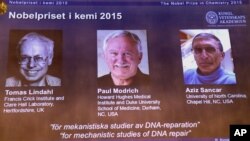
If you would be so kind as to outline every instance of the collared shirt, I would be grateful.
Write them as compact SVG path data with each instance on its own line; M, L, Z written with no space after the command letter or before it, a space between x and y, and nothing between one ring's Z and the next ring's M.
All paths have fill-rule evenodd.
M150 82L150 79L148 75L144 74L138 69L137 73L133 78L133 82L128 86L143 87L148 87ZM112 79L111 74L111 73L108 74L98 78L98 86L103 87L110 87L115 86Z
M45 83L41 83L38 85L36 86L61 86L61 80L58 78L50 75L46 75L45 78ZM6 82L5 87L16 87L27 86L29 85L22 84L22 83L21 79L18 78L14 76L12 77L10 77L6 79Z

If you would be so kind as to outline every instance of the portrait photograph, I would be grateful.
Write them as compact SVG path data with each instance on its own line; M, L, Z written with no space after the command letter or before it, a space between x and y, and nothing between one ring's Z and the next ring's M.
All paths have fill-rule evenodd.
M148 53L147 40L146 30L97 30L97 55L98 59L97 60L98 68L97 70L98 84L108 86L133 86L148 85L149 79Z
M182 58L183 69L184 79L185 84L236 84L236 78L234 68L231 45L230 41L230 37L228 29L200 29L202 30L196 29L185 29L180 31L180 39Z
M11 30L9 35L10 39L9 41L8 58L7 72L7 76L5 84L6 87L27 87L32 86L37 87L44 86L42 87L49 86L61 86L61 82L62 52L62 30Z

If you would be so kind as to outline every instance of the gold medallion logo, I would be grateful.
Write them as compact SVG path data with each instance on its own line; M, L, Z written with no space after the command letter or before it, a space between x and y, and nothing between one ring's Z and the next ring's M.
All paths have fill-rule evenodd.
M0 2L0 15L2 15L6 13L7 11L7 4L3 2Z

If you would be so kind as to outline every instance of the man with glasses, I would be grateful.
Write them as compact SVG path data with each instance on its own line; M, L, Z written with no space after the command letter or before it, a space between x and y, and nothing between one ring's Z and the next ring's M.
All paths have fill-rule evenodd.
M6 87L11 87L32 86L60 86L62 81L58 78L47 74L47 72L49 67L52 63L53 58L53 54L54 42L50 39L44 36L37 33L32 32L27 34L23 37L22 37L17 46L17 53L19 68L19 72L20 72L19 76L14 76L6 79Z
M187 70L184 74L185 85L186 84L236 84L236 80L235 75L233 72L229 72L225 70L221 67L221 62L224 58L225 55L223 51L223 47L220 40L215 36L211 34L207 33L200 33L194 37L192 44L192 49L194 54L194 58L198 67L197 69L193 69Z

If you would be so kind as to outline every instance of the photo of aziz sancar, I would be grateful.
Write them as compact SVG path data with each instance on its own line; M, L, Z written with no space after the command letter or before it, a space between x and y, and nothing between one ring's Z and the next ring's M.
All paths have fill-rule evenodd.
M43 35L33 32L31 32L22 37L19 42L17 46L17 53L18 67L19 73L18 75L7 78L5 86L8 87L34 86L61 86L61 80L58 78L54 76L47 74L50 65L52 65L53 56L54 52L54 42L50 39L46 37Z
M225 54L223 50L223 46L219 38L218 39L215 35L208 33L200 33L194 37L191 46L192 44L192 50L195 62L196 62L197 66L197 68L189 69L185 71L184 76L185 84L236 84L236 78L234 73L230 71L226 70L222 67L221 63L225 57Z

